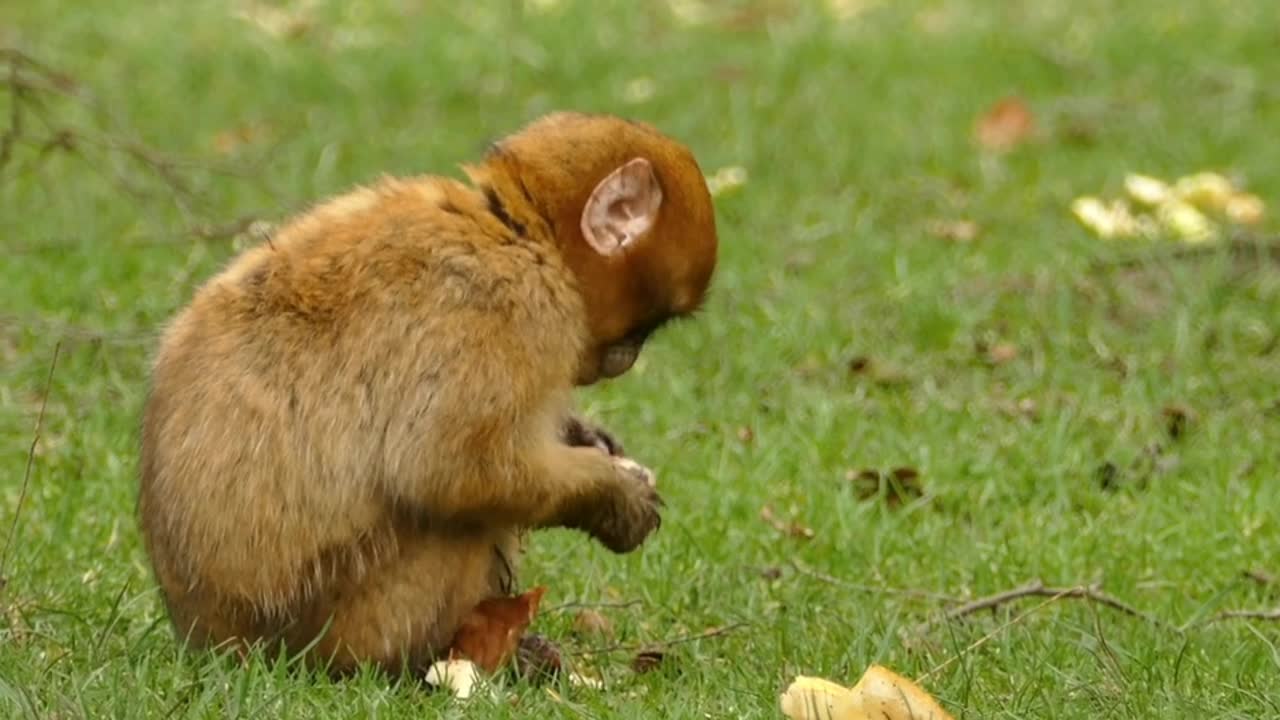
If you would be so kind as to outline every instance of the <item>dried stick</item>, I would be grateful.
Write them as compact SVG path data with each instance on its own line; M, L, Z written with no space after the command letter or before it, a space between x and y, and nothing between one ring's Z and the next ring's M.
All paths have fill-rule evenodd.
M722 636L741 628L750 625L746 622L736 622L731 624L711 629L698 633L684 635L673 638L646 643L620 644L577 650L570 653L577 656L601 654L616 652L631 652L670 647L676 645Z
M569 601L541 610L541 614L548 614L561 612L573 609L593 609L600 608L623 609L642 605L642 600L633 600L618 602L600 601L596 602L588 601Z
M1272 609L1248 610L1229 610L1220 612L1207 620L1205 624L1215 623L1221 621L1237 619L1275 621L1280 621L1280 608Z
M28 454L23 479L3 552L0 556L0 581L4 581L9 558L25 499L28 493L35 454L41 435L42 428L53 376L61 346L60 340L55 345L46 380L45 387L36 421L33 437Z
M1066 596L1066 591L1054 595L997 627L962 650L917 678L917 682L923 683L969 653L985 644L1008 628L1021 622L1026 618L1051 604L1056 602ZM1072 588L1063 589L1069 592Z
M1103 592L1097 584L1075 586L1062 588L1048 587L1038 579L1022 586L978 599L949 610L939 618L922 623L917 629L917 633L924 633L935 625L952 621L989 609L995 609L1005 604L1027 597L1045 597L1085 599L1134 617L1141 618L1152 624L1163 627L1169 627L1165 622Z

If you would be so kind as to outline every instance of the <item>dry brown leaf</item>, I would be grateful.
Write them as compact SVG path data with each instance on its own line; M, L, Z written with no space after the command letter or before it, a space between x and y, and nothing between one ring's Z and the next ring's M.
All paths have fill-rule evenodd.
M795 538L809 540L815 537L815 532L811 529L794 520L787 522L778 518L770 505L765 505L760 512L760 518L779 532Z
M1007 152L1030 139L1035 130L1035 117L1025 102L1016 96L1011 96L998 101L979 117L975 124L974 134L978 143L984 150L995 152Z
M893 469L886 473L874 469L850 470L846 472L845 479L853 484L855 493L860 500L870 500L880 495L882 487L885 505L893 508L923 496L923 489L920 480L920 472L914 467L901 466Z
M1171 439L1176 440L1183 436L1188 426L1195 418L1195 413L1190 407L1180 404L1171 404L1161 410L1166 423L1166 430Z
M658 669L662 664L665 658L665 654L662 650L652 649L638 652L634 657L631 664L633 671L639 674L643 674Z
M989 348L987 352L987 359L990 364L995 365L1004 365L1014 360L1018 357L1019 353L1018 347L1010 343L997 343Z
M926 226L926 231L932 236L940 239L958 243L969 243L976 239L980 231L979 225L972 220L956 219L936 219L930 221Z
M218 154L225 155L233 154L242 147L260 141L269 135L268 127L260 124L249 123L225 130L214 135L212 142L213 148Z
M582 636L612 637L614 633L612 623L600 612L590 609L584 609L575 616L573 624L574 632Z
M492 673L505 664L514 656L524 632L534 619L539 603L547 588L539 586L519 596L487 599L478 604L468 617L464 619L450 646L449 659L469 659L486 672Z

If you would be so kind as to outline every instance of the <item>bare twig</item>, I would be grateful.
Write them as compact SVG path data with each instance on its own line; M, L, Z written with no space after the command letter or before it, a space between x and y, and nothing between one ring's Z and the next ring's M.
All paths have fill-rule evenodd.
M250 214L222 223L198 223L178 232L170 234L163 233L134 235L120 238L115 243L115 247L158 247L176 245L184 243L214 243L231 240L246 234L254 241L270 241L272 223L255 214ZM7 251L11 253L28 254L46 251L61 251L84 242L82 238L53 237L11 247Z
M139 329L113 331L64 323L40 317L25 317L0 313L0 331L11 329L18 330L32 330L44 335L60 338L58 342L83 343L101 343L109 345L143 345L155 340L156 332Z
M958 602L953 596L923 590L854 583L816 570L805 565L796 560L792 560L790 564L799 573L832 585L853 591L874 594L892 595L937 600L948 602Z
M60 342L55 344L52 358L50 364L32 439L28 454L23 478L13 516L3 552L0 556L0 578L4 577L13 543L17 530L21 513L29 488L35 454L41 435L48 398L51 391L52 380L61 346Z
M1240 610L1229 610L1220 612L1206 620L1204 624L1209 624L1227 620L1234 620L1238 619L1251 620L1280 621L1280 607L1272 609Z
M1209 257L1224 253L1239 257L1258 256L1280 262L1280 240L1273 238L1254 238L1247 236L1236 236L1222 243L1209 243L1201 245L1179 246L1171 250L1157 253L1123 257L1116 259L1103 259L1092 262L1089 268L1096 272L1108 272L1135 268L1155 262L1185 260Z
M599 602L581 601L570 601L544 609L540 614L547 614L561 612L573 609L593 609L604 608L623 609L642 605L642 600L633 600L618 602L613 602L603 601Z
M0 172L6 166L11 156L14 145L23 132L23 105L25 98L25 88L19 84L19 61L11 56L9 60L9 80L12 95L11 100L9 126L0 138Z
M1028 617L1051 604L1056 602L1066 596L1065 592L1054 595L1002 624L946 660L918 677L916 682L923 683L969 653L985 644L995 637L1002 633L1008 628L1021 622ZM1066 587L1066 592L1072 589Z
M922 623L917 629L917 633L923 633L938 624L950 622L989 609L995 609L1005 604L1029 597L1045 597L1085 599L1134 617L1140 618L1154 625L1168 627L1167 623L1103 592L1097 584L1057 588L1044 585L1042 581L1036 580L1022 586L978 599L949 610L939 618Z
M573 651L571 655L592 655L616 652L632 652L665 648L681 644L719 637L749 625L747 622L737 622L714 628L698 633L684 635L673 638L645 643L619 644L590 648Z

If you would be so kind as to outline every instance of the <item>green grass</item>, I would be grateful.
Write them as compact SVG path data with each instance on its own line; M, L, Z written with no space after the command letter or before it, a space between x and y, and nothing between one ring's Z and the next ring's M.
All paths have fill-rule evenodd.
M237 663L180 653L164 621L134 523L137 426L154 332L236 249L228 239L195 240L186 229L257 214L272 219L382 173L449 172L497 137L553 107L619 112L648 120L690 143L707 172L733 164L749 170L747 185L717 200L724 257L706 316L658 339L629 377L581 394L582 404L658 472L669 505L661 532L639 552L621 558L570 532L543 533L526 562L523 585L549 585L547 601L639 601L605 611L623 644L647 643L743 621L733 633L673 646L660 671L636 676L625 652L590 659L611 685L605 692L513 686L508 701L466 713L494 717L779 717L776 694L799 672L852 682L874 661L916 678L950 661L925 683L959 718L1280 718L1280 622L1199 622L1224 609L1276 606L1280 590L1242 577L1251 568L1280 572L1280 265L1259 254L1170 257L1171 242L1102 242L1079 227L1067 208L1077 194L1118 192L1127 171L1175 176L1207 168L1237 174L1280 211L1280 13L1272 0L1025 3L962 1L884 3L847 24L832 21L820 5L784 0L720 3L705 24L685 25L662 3L566 3L541 13L516 3L316 3L311 27L295 38L273 38L232 14L233 2L64 1L0 6L0 44L18 48L80 82L92 103L44 93L0 179L0 530L14 519L38 409L48 405L0 596L0 708L6 717L462 717L445 696L369 674L342 684L295 674L279 661ZM972 599L1038 578L1054 585L1101 582L1105 590L1181 631L1072 599L1051 603L965 651L1037 599L917 633L912 629L948 604L894 588ZM1008 93L1023 96L1039 117L1038 138L1004 157L984 159L970 140L974 116ZM851 469L917 467L927 497L894 508L881 497L860 500L845 476ZM185 194L120 148L125 140L191 163L176 166ZM534 627L580 650L599 642L571 637L572 611L544 613ZM982 234L969 244L929 234L932 219L977 221ZM789 537L759 519L763 505L814 530L812 540ZM215 137L245 125L263 129L252 141L220 155ZM1164 407L1193 409L1186 432L1171 440ZM854 591L794 571L792 560L868 589ZM1019 350L1010 362L991 365L980 349L1005 342ZM77 152L32 145L71 128ZM7 128L15 93L0 84L0 116ZM654 94L636 103L627 86L650 77ZM47 397L43 385L57 342L62 351ZM1110 461L1119 471L1105 489L1097 470ZM851 372L854 357L871 357L871 372ZM1138 263L1101 270L1094 265L1124 257Z

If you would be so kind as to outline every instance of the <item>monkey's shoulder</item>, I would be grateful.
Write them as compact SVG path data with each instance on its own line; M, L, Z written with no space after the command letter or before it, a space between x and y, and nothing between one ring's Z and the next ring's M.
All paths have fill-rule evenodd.
M521 234L485 194L451 179L430 176L410 179L389 178L328 200L283 225L270 240L239 255L212 284L223 302L237 304L269 315L284 310L297 317L322 319L381 308L431 314L472 310L536 316L550 321L581 312L572 277L549 239Z

